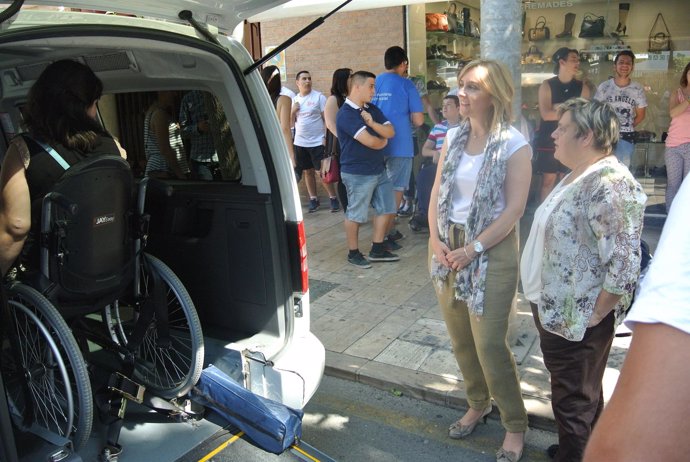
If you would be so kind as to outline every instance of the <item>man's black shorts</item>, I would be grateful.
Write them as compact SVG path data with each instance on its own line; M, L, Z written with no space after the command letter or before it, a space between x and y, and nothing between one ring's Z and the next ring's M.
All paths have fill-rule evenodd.
M296 169L300 172L311 169L320 170L321 162L324 156L324 146L322 145L311 147L303 147L295 145L294 148L296 164Z

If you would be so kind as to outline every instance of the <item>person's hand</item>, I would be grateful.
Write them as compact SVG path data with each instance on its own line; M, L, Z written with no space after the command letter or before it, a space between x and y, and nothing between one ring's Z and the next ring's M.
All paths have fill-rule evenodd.
M440 264L446 267L451 268L450 264L446 256L450 251L447 245L438 239L432 239L431 245L437 260Z
M591 328L596 326L602 321L603 317L600 316L595 309L590 318L587 328Z
M360 113L361 116L367 126L371 126L371 123L373 123L373 118L371 115L371 114L364 110L363 109Z
M468 265L473 259L476 255L473 249L468 250L467 246L456 249L447 254L446 257L449 262L449 267L455 271L462 269Z

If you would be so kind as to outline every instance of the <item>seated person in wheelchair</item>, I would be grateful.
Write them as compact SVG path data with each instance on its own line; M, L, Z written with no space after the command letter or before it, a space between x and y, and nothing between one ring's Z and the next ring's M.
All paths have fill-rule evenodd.
M0 172L0 270L4 276L22 252L21 263L31 268L38 265L38 248L35 238L40 217L41 201L68 168L83 159L95 156L120 155L126 159L126 153L97 120L97 103L102 94L103 84L87 65L71 60L60 60L51 64L44 70L30 90L26 107L25 122L28 128L28 135L19 135L11 141Z

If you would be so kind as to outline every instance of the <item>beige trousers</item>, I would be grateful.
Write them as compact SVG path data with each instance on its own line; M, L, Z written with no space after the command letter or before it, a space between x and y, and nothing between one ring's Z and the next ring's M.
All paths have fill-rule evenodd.
M454 292L455 271L451 272L442 287L434 285L439 302L450 337L454 354L463 376L469 407L481 411L490 405L492 396L499 409L503 426L509 432L524 432L528 425L527 415L522 398L515 360L507 341L509 315L516 295L518 272L518 243L514 228L504 240L487 251L488 257L484 310L482 317L470 316L466 303L455 299ZM464 245L464 229L458 225L452 225L450 232L451 250ZM429 245L429 261L434 252Z

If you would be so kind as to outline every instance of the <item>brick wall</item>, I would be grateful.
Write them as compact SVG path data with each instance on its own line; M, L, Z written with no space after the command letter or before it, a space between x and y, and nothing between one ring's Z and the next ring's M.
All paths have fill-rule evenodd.
M291 46L286 51L287 80L284 85L296 91L295 74L301 70L309 70L313 80L313 88L329 96L333 70L347 66L355 70L367 70L377 74L384 71L383 54L388 47L396 45L404 47L403 6L351 12L339 12L329 18L320 26ZM313 21L316 17L304 17L279 20L261 23L262 47L276 46Z

